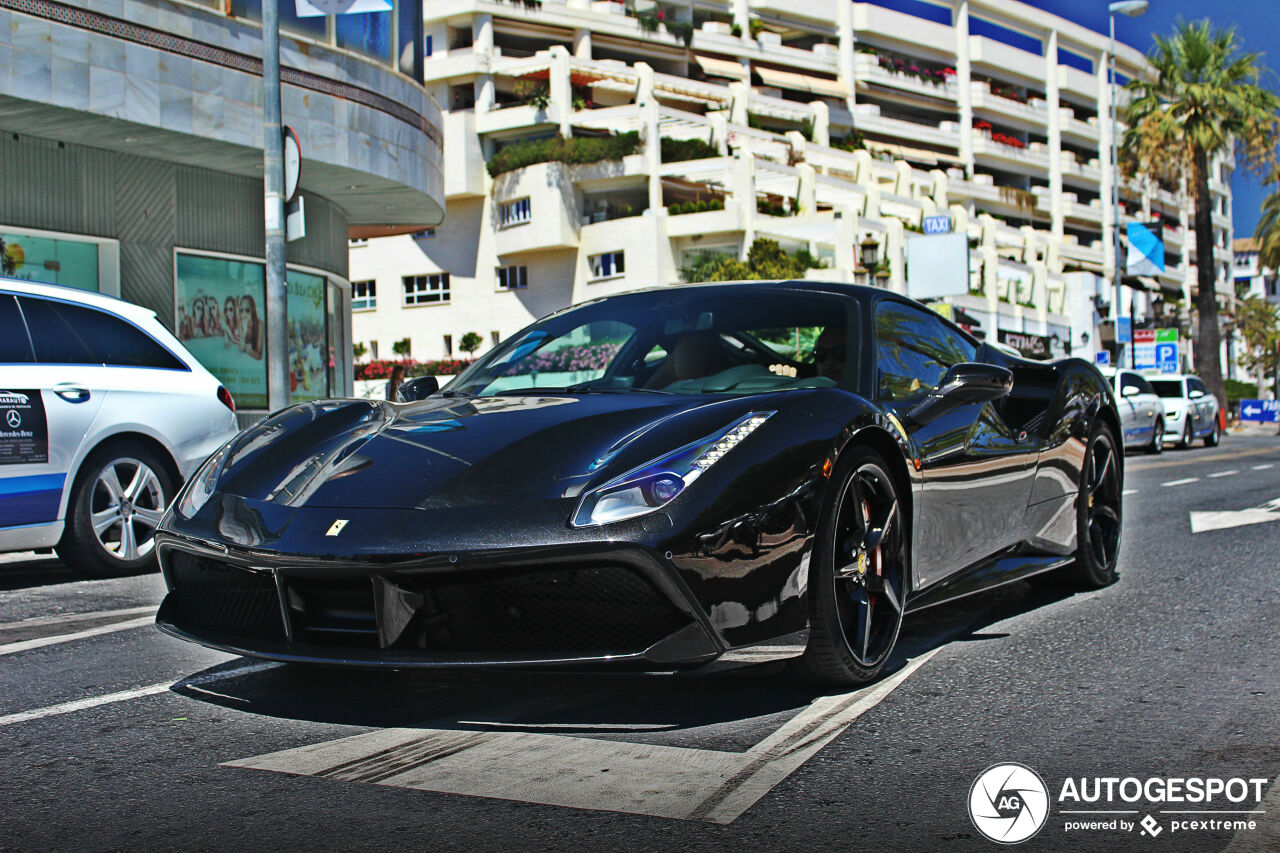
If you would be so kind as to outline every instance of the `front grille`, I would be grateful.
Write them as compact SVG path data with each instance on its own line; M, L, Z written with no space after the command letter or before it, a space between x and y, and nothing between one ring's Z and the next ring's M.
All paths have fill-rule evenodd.
M270 574L246 571L215 560L179 551L169 551L165 558L172 587L169 600L173 609L173 619L183 625L229 635L257 640L284 641L285 634L274 580Z
M422 647L463 651L554 654L615 654L641 651L684 625L688 620L644 578L622 566L603 566L557 571L545 571L444 583L427 588L425 611L433 608L439 616L434 625L428 612ZM417 587L412 581L397 581L409 590Z
M573 568L433 574L401 574L385 577L328 578L281 576L294 646L376 653L382 649L411 656L415 650L434 658L448 658L451 653L544 656L599 656L639 653L690 622L648 579L622 565L592 565ZM181 627L231 638L284 644L287 640L274 576L240 569L216 559L171 550L165 559L172 586L170 597L173 621Z

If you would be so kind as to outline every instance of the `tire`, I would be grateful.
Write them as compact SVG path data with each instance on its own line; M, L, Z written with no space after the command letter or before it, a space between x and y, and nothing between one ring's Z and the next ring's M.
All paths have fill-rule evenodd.
M55 551L70 570L85 577L98 578L127 576L155 570L154 531L174 493L174 486L164 462L150 449L134 442L121 442L97 449L86 460L76 478L68 506L66 526Z
M1163 451L1164 425L1163 420L1158 418L1155 423L1154 431L1152 441L1146 448L1146 452L1152 454L1161 454Z
M798 676L809 682L831 687L854 687L874 680L890 658L901 628L907 588L908 528L898 497L898 488L884 460L871 448L852 448L842 456L831 482L839 485L830 491L824 504L810 570L808 593L810 635L805 654L793 664Z
M1088 589L1098 589L1115 581L1122 524L1122 455L1117 452L1118 444L1108 426L1099 423L1093 427L1086 450L1077 500L1077 546L1074 563L1068 573L1075 585Z
M1220 442L1220 428L1216 415L1213 426L1209 434L1204 437L1204 447L1217 447Z
M1178 446L1182 449L1189 449L1193 442L1193 433L1190 422L1190 415L1188 412L1184 426L1182 436Z

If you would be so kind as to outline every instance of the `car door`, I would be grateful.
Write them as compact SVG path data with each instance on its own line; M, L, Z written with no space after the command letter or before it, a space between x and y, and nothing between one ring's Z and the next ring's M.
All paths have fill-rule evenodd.
M1035 442L1012 430L992 404L974 403L960 406L935 421L914 430L924 483L916 503L913 563L917 588L937 581L1022 538L1036 455ZM882 299L875 305L876 397L901 419L942 381L948 367L977 359L978 346L932 312L890 299Z
M1188 407L1189 411L1194 411L1192 426L1193 435L1198 437L1209 433L1213 426L1213 417L1216 412L1216 399L1209 393L1207 388L1198 377L1188 377L1186 381L1187 385Z
M71 349L56 338L62 332L29 322L19 303L37 303L45 300L0 291L0 353L0 413L5 428L0 433L0 528L45 524L56 521L85 434L89 431L105 397L105 388L96 387L81 365L70 363ZM88 353L76 353L76 359L86 357Z
M1151 440L1154 428L1157 403L1154 391L1146 380L1138 374L1121 370L1117 376L1119 405L1124 433L1124 444L1128 446L1146 443Z

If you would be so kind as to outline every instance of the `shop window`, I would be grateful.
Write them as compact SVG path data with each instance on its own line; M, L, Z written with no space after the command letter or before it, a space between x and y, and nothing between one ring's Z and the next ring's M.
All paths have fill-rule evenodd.
M391 12L368 12L335 16L336 45L372 58L387 61L391 56Z
M258 263L179 253L176 258L176 325L179 339L198 361L226 386L242 409L265 409L268 404L265 354L266 340L264 266Z

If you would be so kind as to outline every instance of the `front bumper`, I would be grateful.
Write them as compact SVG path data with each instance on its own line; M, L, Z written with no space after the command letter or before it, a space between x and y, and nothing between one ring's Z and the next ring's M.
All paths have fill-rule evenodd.
M465 566L446 554L376 563L301 557L214 545L163 532L157 536L157 551L169 590L157 615L157 626L168 634L227 652L282 661L397 668L494 666L678 668L701 665L719 656L726 647L678 578L654 555L639 547L617 547L602 552L556 548L508 549L501 553L467 555Z

